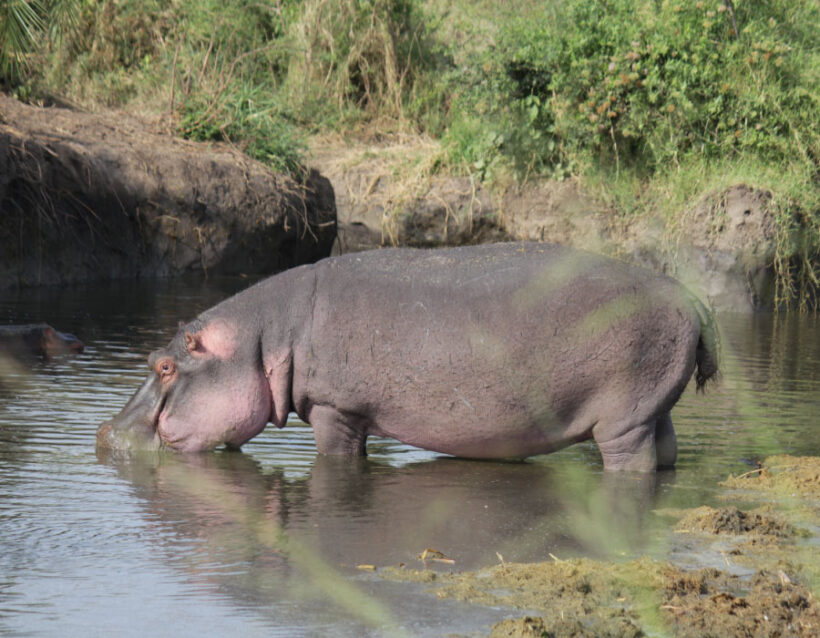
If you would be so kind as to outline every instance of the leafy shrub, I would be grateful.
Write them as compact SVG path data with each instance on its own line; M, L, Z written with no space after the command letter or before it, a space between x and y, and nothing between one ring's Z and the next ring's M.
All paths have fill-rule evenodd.
M723 4L720 0L708 2L611 0L607 3L572 0L563 4L556 17L552 7L544 20L528 16L505 30L499 48L490 55L487 84L493 92L493 119L506 123L504 152L520 162L522 157L541 170L581 160L628 165L649 173L690 153L711 157L751 154L765 161L792 161L796 155L816 164L820 155L820 135L815 124L820 107L820 54L816 37L820 24L820 7L812 0L747 1Z
M741 181L771 190L779 237L775 262L779 300L797 299L804 306L815 297L820 274L820 131L817 124L820 107L820 5L814 0L608 0L604 2L569 0L538 5L502 25L496 45L465 68L446 138L452 163L466 163L480 178L501 166L512 166L520 179L532 174L558 176L581 175L598 195L612 202L623 214L650 208L676 216L704 194Z
M104 3L71 0L80 4L79 26L65 44L52 54L50 62L40 61L44 88L68 94L79 102L118 106L138 100L154 112L166 110L176 119L176 132L191 139L229 141L276 168L294 168L304 149L298 130L315 130L342 121L406 121L405 105L414 101L414 84L428 66L425 50L426 32L418 0L279 0L275 2L206 0L199 1L131 0Z
M279 47L285 25L284 16L276 7L249 0L227 3L216 0L207 0L198 4L183 4L178 10L177 28L185 34L177 38L171 73L173 83L179 87L177 110L179 117L177 129L182 136L197 140L226 141L235 144L250 156L278 170L293 171L298 169L304 147L299 134L277 94L277 87L286 69ZM282 3L277 8L282 10L288 3Z

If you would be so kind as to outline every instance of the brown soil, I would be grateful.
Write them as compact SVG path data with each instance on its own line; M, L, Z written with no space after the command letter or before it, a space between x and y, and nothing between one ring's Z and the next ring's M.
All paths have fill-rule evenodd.
M0 95L0 242L5 247L0 259L0 287L59 283L141 276L167 276L189 271L235 273L270 273L328 255L336 234L335 203L329 182L313 171L298 179L275 173L227 145L187 142L163 133L145 122L121 113L90 113L62 108L37 108Z
M806 587L794 583L784 574L758 573L748 583L735 576L728 576L718 570L700 570L696 572L669 573L665 582L664 601L660 608L664 613L664 618L676 636L695 637L716 636L759 636L763 637L798 636L816 636L820 630L820 607L816 598Z
M505 620L492 627L490 637L597 636L673 635L682 637L787 636L806 637L820 635L820 603L807 584L818 585L820 577L816 556L817 538L790 522L793 513L804 514L805 502L816 505L820 480L820 457L776 457L768 458L760 469L723 483L734 490L740 487L757 497L778 495L777 505L782 504L781 495L800 499L801 507L776 512L771 505L746 512L736 507L703 507L677 513L676 538L710 551L712 539L732 540L731 550L721 552L727 565L740 562L752 576L743 576L713 567L686 570L670 562L641 559L625 563L603 562L583 558L532 564L502 564L473 572L441 573L426 569L385 568L378 573L388 579L426 583L438 598L452 598L480 605L528 610L528 616Z
M387 578L434 583L436 596L492 606L514 607L539 612L516 620L506 620L493 626L490 636L640 636L657 633L686 637L723 636L815 636L820 629L820 606L812 593L784 573L759 572L749 581L717 569L683 570L669 564L644 560L621 564L607 563L583 559L538 564L506 564L475 572L455 574L439 574L409 570L385 570Z
M339 254L395 245L426 247L472 244L515 239L502 226L499 213L488 190L470 178L436 175L434 169L441 151L437 142L425 138L410 136L395 136L387 140L349 142L345 139L328 138L314 140L310 163L330 179L335 192L339 217L339 240L335 249Z
M736 477L731 476L721 484L726 487L756 493L762 492L770 497L792 499L799 498L813 501L813 507L820 509L820 457L796 457L781 455L766 458L759 468Z

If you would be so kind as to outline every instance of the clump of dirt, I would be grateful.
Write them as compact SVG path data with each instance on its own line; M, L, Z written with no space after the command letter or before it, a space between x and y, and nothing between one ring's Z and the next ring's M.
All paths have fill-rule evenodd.
M820 457L797 457L786 455L767 457L759 468L736 477L731 476L720 485L729 488L762 492L775 497L798 498L820 501Z
M435 584L437 596L490 606L501 606L550 611L552 615L539 619L530 618L519 621L506 621L493 629L492 636L534 636L549 635L572 636L641 636L639 613L627 601L635 600L641 583L657 581L658 567L650 561L638 561L624 565L582 559L532 564L508 563L474 572L448 573L388 568L382 572L387 578Z
M748 582L714 569L707 569L689 573L674 569L669 572L664 593L664 601L660 608L669 627L675 636L689 638L709 636L754 636L777 637L786 635L803 637L816 636L820 630L820 607L814 595L803 586L795 583L783 573L759 572Z
M676 532L699 532L713 534L752 535L777 539L789 538L796 535L795 528L778 516L763 510L756 510L748 512L741 510L736 507L715 508L704 506L687 512L677 525Z
M774 217L769 209L772 198L771 192L754 188L744 184L739 184L729 189L709 194L689 213L690 233L696 244L737 255L744 265L756 266L761 260L770 262L774 256L774 242L776 235L776 225Z
M642 560L619 564L580 559L538 564L506 564L473 572L441 574L411 570L383 570L386 577L436 584L436 595L484 605L522 608L544 613L539 617L532 614L516 620L506 620L493 626L491 637L570 636L640 636L662 632L684 637L723 636L815 636L820 629L820 607L812 592L782 572L759 572L749 581L714 568L686 571L665 562Z
M544 607L545 603L563 611L565 615L583 616L589 614L621 596L628 584L621 566L581 558L571 560L531 564L507 563L473 572L457 573L439 573L431 571L387 568L382 574L392 579L434 583L438 586L437 595L494 606L502 605L538 609Z
M637 638L645 635L640 629L625 618L621 624L615 623L608 625L598 622L594 619L584 622L577 618L547 618L526 616L519 619L507 619L493 626L489 638L585 638L591 636L595 636L599 638Z

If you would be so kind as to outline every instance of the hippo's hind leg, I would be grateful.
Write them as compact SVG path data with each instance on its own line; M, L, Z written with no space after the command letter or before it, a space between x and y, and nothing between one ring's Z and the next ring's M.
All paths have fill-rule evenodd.
M601 453L605 470L622 470L648 472L657 470L657 455L655 443L655 418L652 421L624 428L598 423L593 429L593 436ZM616 436L611 436L611 432L616 432Z
M670 414L667 410L658 417L653 417L645 422L634 425L624 422L620 424L597 424L593 429L593 436L600 450L606 470L625 470L649 472L661 468L670 468L674 466L677 454L677 441Z
M655 443L658 469L670 469L674 467L677 456L677 437L672 422L670 412L666 411L656 420L655 435Z
M320 454L354 456L366 456L366 447L367 429L360 418L344 414L332 406L322 405L313 405L310 410L307 419L313 428L317 449Z

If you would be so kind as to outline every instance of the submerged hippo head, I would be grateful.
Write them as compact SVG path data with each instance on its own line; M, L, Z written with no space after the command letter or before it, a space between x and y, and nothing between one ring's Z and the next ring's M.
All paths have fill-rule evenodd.
M150 372L147 379L113 420L102 424L97 433L98 446L117 449L156 449L164 447L183 452L209 451L223 444L238 448L265 428L271 413L271 394L262 366L259 341L241 333L236 324L226 319L216 318L209 320L198 320L181 328L168 347L153 352L148 359Z

